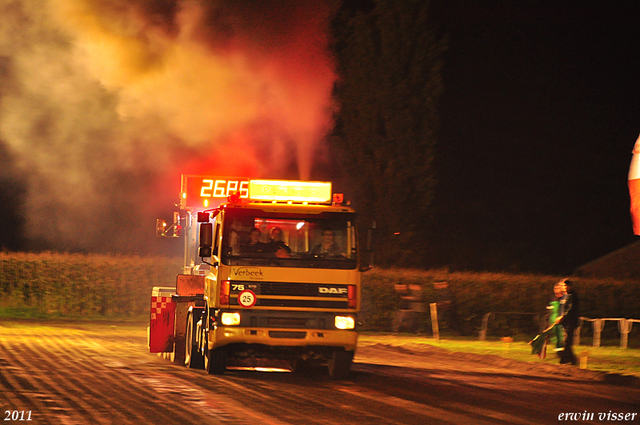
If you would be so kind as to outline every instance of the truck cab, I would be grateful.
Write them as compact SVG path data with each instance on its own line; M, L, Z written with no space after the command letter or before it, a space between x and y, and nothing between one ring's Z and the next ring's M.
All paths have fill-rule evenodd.
M341 378L348 375L357 343L357 317L361 299L360 274L355 211L332 196L330 183L287 181L247 181L244 193L242 182L229 185L229 179L198 178L193 182L183 178L183 205L180 224L185 236L185 266L172 299L176 304L173 341L173 358L182 361L189 367L203 367L211 374L223 374L228 367L280 367L299 369L314 365L326 365L332 378ZM199 186L201 195L209 193L205 188L220 186L219 180L237 190L211 209L212 199L195 206L186 201L189 191L188 184ZM191 287L186 294L179 286Z

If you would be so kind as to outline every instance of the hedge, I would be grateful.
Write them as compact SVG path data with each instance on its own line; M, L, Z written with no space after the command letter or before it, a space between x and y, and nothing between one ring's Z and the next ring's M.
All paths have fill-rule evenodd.
M528 274L453 272L438 270L376 269L362 275L363 283L363 330L392 331L395 310L399 308L401 300L394 290L394 284L411 284L420 286L421 298L427 307L423 315L422 331L428 332L431 326L428 304L438 303L440 329L453 334L465 336L477 336L481 328L483 316L487 313L493 313L489 330L493 335L500 336L522 332L529 334L538 330L546 316L546 307L553 295L553 284L567 276L555 276ZM640 318L640 282L633 280L582 278L575 278L575 288L581 300L581 315L590 318Z
M531 333L537 331L546 312L546 306L553 294L553 284L564 277L547 275L456 272L441 270L376 269L362 274L362 311L359 319L362 323L361 330L392 331L396 312L404 306L393 285L400 284L420 285L419 297L427 308L421 315L420 331L429 332L431 327L428 303L438 303L440 331L454 335L478 336L484 314L492 312L489 330L490 335L503 336L515 333ZM94 315L137 315L147 313L149 306L149 298L152 286L174 286L176 274L181 271L182 258L46 253L33 254L0 252L0 310L28 308L39 312L61 316ZM640 318L640 282L632 280L577 278L576 288L582 302L582 315L591 318Z
M113 314L136 315L148 312L152 286L175 286L176 274L181 270L182 259L159 257L148 257L109 255L93 255L54 253L0 253L0 308L9 309L26 309L56 316L106 315Z

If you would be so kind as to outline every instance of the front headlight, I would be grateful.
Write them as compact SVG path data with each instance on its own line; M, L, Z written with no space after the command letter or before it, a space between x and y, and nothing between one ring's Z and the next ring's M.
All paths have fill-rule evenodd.
M355 321L353 317L347 316L335 316L335 327L338 329L344 329L342 330L350 329L354 329L355 325Z
M240 314L238 313L225 312L221 314L221 323L226 326L240 325Z

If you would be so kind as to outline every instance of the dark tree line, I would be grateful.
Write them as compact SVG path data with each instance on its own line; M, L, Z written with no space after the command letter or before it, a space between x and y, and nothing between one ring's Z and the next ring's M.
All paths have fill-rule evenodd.
M430 206L436 181L433 168L434 151L438 130L437 102L442 92L442 56L447 43L437 37L431 23L429 2L421 0L372 0L357 2L344 2L335 19L333 29L335 40L334 48L338 66L339 81L335 89L335 97L339 105L335 128L331 140L341 171L349 182L362 224L376 222L375 250L378 262L385 265L420 266L426 249L431 211Z
M25 215L24 206L26 199L26 182L24 176L15 167L7 149L0 139L0 250L5 250L16 251L24 248Z

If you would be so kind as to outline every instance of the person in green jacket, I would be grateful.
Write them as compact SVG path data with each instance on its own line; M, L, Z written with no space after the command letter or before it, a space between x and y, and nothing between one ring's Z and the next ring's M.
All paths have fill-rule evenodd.
M554 295L547 308L549 311L549 318L548 323L550 326L555 324L558 317L562 315L561 307L562 309L561 301L564 295L563 290L563 280L554 284ZM550 342L556 344L556 352L562 351L564 344L564 331L562 326L555 326L550 333Z
M538 354L543 360L546 356L547 346L547 342L556 343L556 348L555 350L559 357L564 349L564 331L563 326L557 323L564 313L563 309L564 305L563 301L566 297L565 290L565 281L568 279L564 279L554 284L554 296L547 307L548 313L548 322L549 326L528 343L532 346L532 354Z

